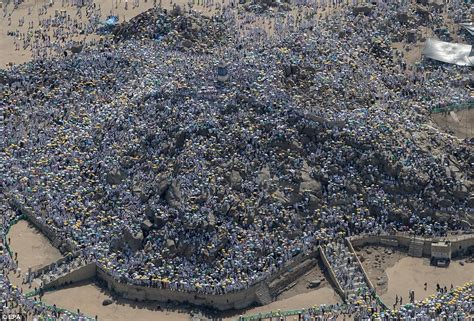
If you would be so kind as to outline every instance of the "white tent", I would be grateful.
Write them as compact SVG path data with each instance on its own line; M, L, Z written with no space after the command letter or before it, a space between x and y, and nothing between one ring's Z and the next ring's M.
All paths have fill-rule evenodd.
M468 23L460 23L460 25L472 35L474 36L474 26L472 22Z
M472 49L472 45L445 42L434 39L428 39L426 42L425 47L422 53L424 56L429 58L447 63L454 64L462 66L474 66L474 56L471 56Z

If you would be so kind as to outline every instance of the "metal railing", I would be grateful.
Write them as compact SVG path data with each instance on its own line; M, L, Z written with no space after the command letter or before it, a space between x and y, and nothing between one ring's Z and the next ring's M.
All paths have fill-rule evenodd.
M437 113L441 113L445 112L446 113L452 111L457 111L469 109L474 108L474 101L471 101L467 102L459 104L452 104L444 106L438 106L434 108L431 112L436 114Z

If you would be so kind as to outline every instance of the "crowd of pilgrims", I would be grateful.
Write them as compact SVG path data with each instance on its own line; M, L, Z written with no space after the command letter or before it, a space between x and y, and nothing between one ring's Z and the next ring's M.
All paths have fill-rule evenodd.
M300 21L288 18L274 27L281 31L274 37L261 28L230 28L231 43L219 48L222 56L169 49L164 43L144 38L97 46L74 56L40 59L6 70L0 103L4 125L0 158L2 202L17 201L85 256L96 261L99 267L122 282L185 291L218 294L244 289L268 277L296 255L312 251L335 238L360 234L407 233L437 237L464 227L473 211L468 202L472 153L469 142L441 132L430 125L429 116L435 104L467 102L470 92L461 83L471 73L468 67L435 64L427 61L408 68L403 53L385 48L383 54L373 51L374 41L390 43L392 33L403 28L396 22L397 13L409 7L408 3L381 3L370 17L354 16L350 7L341 6L325 18ZM223 84L216 82L216 66L224 59L228 64L229 81ZM15 264L3 247L0 263L6 270ZM225 19L237 23L237 15L225 10ZM10 217L2 217L3 233L9 225ZM465 9L462 2L452 2L453 10ZM472 292L472 285L463 290Z

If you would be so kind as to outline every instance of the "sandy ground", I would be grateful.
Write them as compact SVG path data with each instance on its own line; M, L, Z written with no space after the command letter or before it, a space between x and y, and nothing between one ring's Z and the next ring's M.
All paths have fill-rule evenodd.
M190 317L187 311L181 312L168 310L166 311L157 311L158 304L154 303L137 303L123 300L115 301L111 304L103 307L102 302L106 299L112 298L109 294L105 292L95 284L85 284L79 286L67 288L52 292L48 292L43 296L42 301L50 305L56 304L59 307L72 311L79 310L89 317L93 317L97 315L99 320L104 321L125 321L134 320L138 321L153 320L189 321Z
M456 112L453 111L446 114L442 113L432 115L433 120L440 129L456 136L461 139L474 137L474 108L469 110L464 110Z
M415 290L415 300L421 300L436 292L436 285L445 286L449 289L452 285L455 287L463 284L471 280L474 274L474 263L469 263L464 260L453 260L448 268L442 268L430 265L429 258L420 258L408 257L406 253L395 250L391 248L369 246L364 248L358 252L358 255L364 257L363 265L382 300L389 306L393 307L397 295L403 297L403 302L408 303L408 290ZM427 285L426 291L424 288L425 281Z
M18 256L18 265L23 276L28 272L28 268L38 268L54 262L62 257L61 253L56 248L52 246L48 239L38 230L26 221L20 221L12 227L8 236L10 240L9 244L13 254L16 252ZM17 273L10 273L8 276L11 282L15 285L20 286L25 292L32 291L27 284L23 285L22 282L23 277L19 277Z
M436 283L443 287L445 286L449 289L452 286L459 286L473 279L474 273L474 263L467 263L461 260L453 260L448 268L435 267L430 265L428 258L422 258L404 257L392 267L387 269L388 281L388 291L380 296L387 305L392 305L395 301L396 294L403 297L406 303L408 299L408 292L410 289L415 291L415 300L421 300L436 292ZM427 282L427 291L424 290L424 283ZM459 263L463 262L464 266Z
M49 16L54 17L55 10L63 10L72 17L76 18L77 7L69 6L62 7L61 0L55 0L55 2L48 10L48 15L38 16L37 9L45 4L49 3L49 0L25 0L17 9L13 10L13 3L7 6L8 14L11 14L11 26L8 25L8 18L3 16L3 7L0 11L0 68L5 68L8 63L20 64L29 61L31 58L30 48L15 50L13 37L7 35L8 31L14 31L18 30L23 33L27 31L29 22L33 22L37 29L40 18L44 19ZM125 11L125 0L111 0L107 1L99 0L94 3L100 4L102 17L104 22L108 15L119 15L119 22L127 21L138 14L151 8L155 5L153 0L140 0L139 7L133 8L132 1L128 1L128 9ZM169 9L172 8L173 4L178 4L187 8L188 0L171 0L164 0L161 7ZM195 4L192 8L205 14L209 14L213 12L210 8ZM77 41L90 40L97 35L89 35L73 39ZM18 26L18 20L22 17L26 18L23 26ZM83 17L82 21L86 21L85 9L82 9ZM32 11L31 15L27 14L30 7ZM7 0L0 0L0 2ZM157 0L157 3L161 2Z
M367 246L357 252L364 268L368 274L379 295L387 292L388 278L386 273L386 269L395 265L402 258L406 257L406 253L399 251L394 248L385 248L381 247Z
M103 306L102 303L105 299L111 298L110 294L106 292L95 284L85 284L82 285L45 293L43 298L43 302L73 311L77 309L89 316L93 317L97 315L99 320L112 321L127 321L131 320L142 321L152 320L185 321L190 319L190 309L168 308L158 303L136 303L131 301L123 300L114 301L111 305ZM322 287L314 290L288 298L276 301L268 305L228 314L223 320L228 321L234 321L241 315L251 315L270 311L300 309L322 304L329 304L341 302L331 287Z
M40 267L51 263L61 258L62 256L58 249L52 246L48 239L39 231L26 221L20 221L12 227L8 236L10 239L10 246L13 252L18 253L18 259L19 267L27 273L28 267Z

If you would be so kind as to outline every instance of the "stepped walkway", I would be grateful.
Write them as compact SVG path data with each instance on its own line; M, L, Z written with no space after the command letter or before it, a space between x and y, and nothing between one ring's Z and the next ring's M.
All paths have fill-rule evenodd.
M265 282L262 282L256 292L257 299L261 305L265 305L269 304L273 301L271 296L269 287L268 286Z
M419 239L415 238L410 242L409 246L408 255L414 257L422 257L423 255L424 241L423 239Z
M47 266L45 266L37 270L31 272L32 284L36 287L40 287L44 290L50 289L50 288L78 282L93 278L95 275L95 263L87 261L82 257L75 255L70 255Z
M367 284L365 275L359 261L354 253L350 249L345 240L341 239L330 243L324 246L323 250L330 268L331 268L334 273L336 279L344 294L344 298L347 303L353 303L360 299L364 295L370 292L370 285Z

